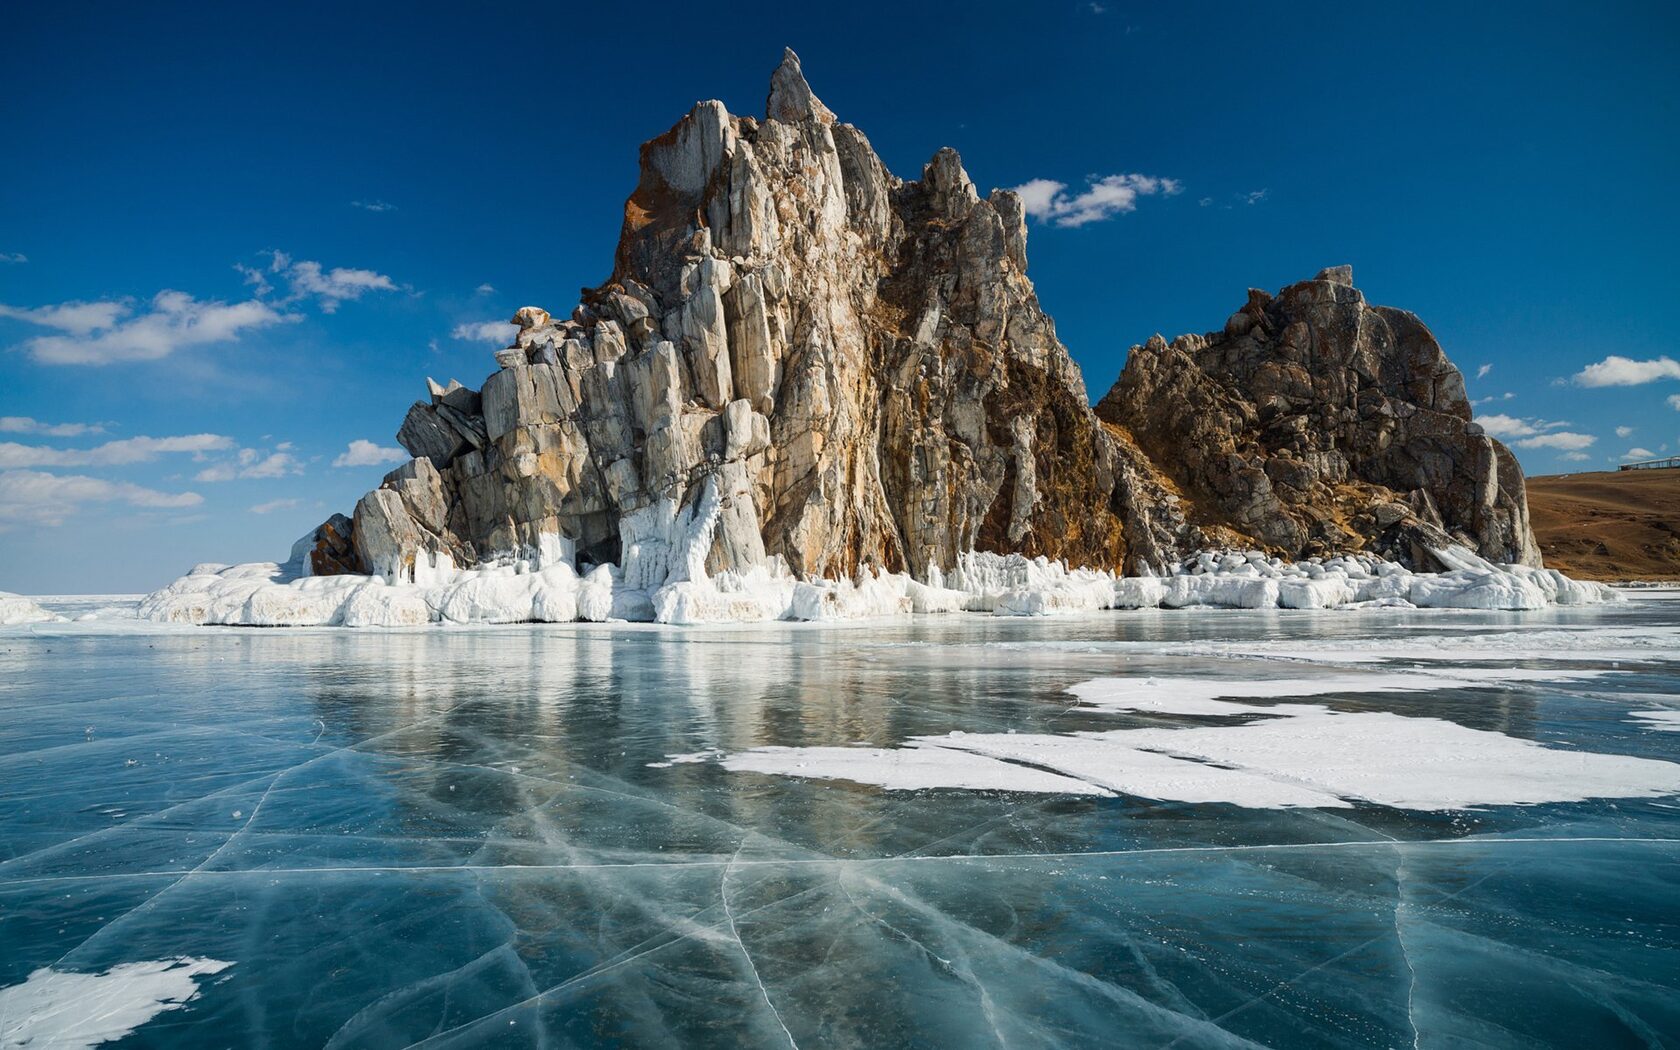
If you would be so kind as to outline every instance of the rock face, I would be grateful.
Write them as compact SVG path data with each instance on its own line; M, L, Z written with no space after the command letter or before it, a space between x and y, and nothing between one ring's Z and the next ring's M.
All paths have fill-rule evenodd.
M1405 311L1369 305L1352 283L1351 266L1328 269L1273 296L1256 290L1219 332L1179 337L1169 344L1158 335L1132 350L1119 380L1096 408L1103 419L1126 427L1155 464L1190 500L1193 521L1231 529L1258 545L1296 557L1364 549L1420 567L1435 567L1432 552L1456 541L1495 561L1537 566L1541 560L1530 528L1523 475L1512 453L1473 423L1462 377L1420 319Z
M980 197L953 150L937 151L915 182L893 177L857 128L841 122L814 96L790 50L773 76L763 121L702 101L670 131L642 146L640 181L628 202L612 275L562 320L533 305L515 315L518 335L478 392L453 383L411 407L397 438L414 457L356 505L346 554L340 522L328 522L304 544L314 573L353 571L424 583L458 567L494 562L618 564L626 587L646 589L781 558L793 572L835 578L877 568L937 578L965 551L1011 551L1135 573L1158 569L1212 543L1259 545L1282 555L1388 545L1411 549L1448 532L1498 560L1533 561L1519 473L1509 452L1470 425L1461 378L1412 315L1367 307L1344 273L1329 272L1271 299L1257 293L1221 334L1140 348L1098 412L1026 276L1026 221L1019 197L1007 190Z

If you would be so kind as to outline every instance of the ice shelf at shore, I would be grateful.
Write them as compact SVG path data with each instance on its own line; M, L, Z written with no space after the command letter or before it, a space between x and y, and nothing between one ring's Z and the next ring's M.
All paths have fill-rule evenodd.
M9 626L32 623L58 621L60 617L42 608L30 598L8 592L0 592L0 626Z
M1422 574L1391 562L1359 555L1289 563L1254 552L1203 552L1159 577L1124 577L1038 558L975 552L962 555L953 571L922 582L904 574L876 573L843 580L797 579L778 563L709 576L695 566L685 579L639 588L615 565L600 565L579 574L565 557L551 563L539 556L466 570L437 564L415 574L415 581L392 583L380 576L299 576L296 563L203 564L141 602L140 617L162 622L262 626L412 627L429 623L480 623L641 621L683 625L781 620L838 621L913 614L966 611L1021 616L1144 608L1347 609L1394 607L1521 610L1615 600L1615 592L1599 584L1571 580L1555 570L1492 564L1461 547L1435 552L1448 571Z

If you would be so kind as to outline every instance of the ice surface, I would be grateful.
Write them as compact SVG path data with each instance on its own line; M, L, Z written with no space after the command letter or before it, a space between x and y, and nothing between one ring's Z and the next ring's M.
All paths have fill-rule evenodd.
M0 1047L34 1050L78 1050L121 1039L162 1013L180 1009L198 996L200 979L225 971L232 963L202 958L180 958L120 964L96 974L67 972L44 968L32 972L23 984L0 988Z
M9 626L41 622L49 622L59 619L56 615L44 609L29 598L7 592L0 592L0 626Z
M1096 679L1071 686L1067 691L1089 706L1114 710L1148 711L1188 715L1218 715L1249 714L1267 710L1231 700L1283 697L1304 697L1343 693L1371 693L1437 690L1508 682L1582 680L1598 677L1608 672L1507 668L1485 668L1468 675L1429 671L1341 673L1323 674L1308 678L1213 678L1181 677Z
M1110 794L1103 786L988 757L983 754L937 746L929 742L917 742L906 748L838 747L766 747L723 757L720 762L725 768L740 772L777 773L823 779L848 779L877 785L890 790L920 790L930 788L988 789L1090 795Z
M1680 710L1649 710L1630 712L1630 717L1647 724L1650 729L1666 732L1680 732Z
M121 1038L125 1046L833 1046L1616 1046L1680 1042L1680 798L1672 784L1680 737L1636 715L1680 710L1680 603L1632 600L1521 611L1166 610L1091 616L898 616L862 622L671 627L613 622L368 631L201 629L92 613L4 628L0 665L0 990L27 987L36 973L96 978L141 960L235 960ZM597 567L568 593L598 617L631 610L620 573ZM504 588L554 602L543 567L526 564L457 597L463 608ZM928 596L860 579L833 604ZM948 579L924 582L933 594L968 594ZM846 777L875 766L880 785Z
M1166 577L1126 578L1039 558L972 552L962 555L948 578L936 572L929 581L881 571L841 580L797 579L778 558L748 569L708 575L703 565L718 511L714 490L687 517L670 500L627 517L626 567L600 566L581 580L573 569L572 545L559 536L491 565L458 569L446 558L372 577L307 577L296 557L284 564L203 565L142 601L140 616L163 622L265 626L413 626L425 619L450 623L495 623L645 620L684 625L791 620L823 622L967 611L1034 617L1115 609L1182 608L1286 609L1437 608L1524 610L1610 601L1618 597L1603 585L1573 581L1554 571L1490 563L1459 547L1435 553L1451 569L1441 574L1414 573L1396 564L1358 556L1290 564L1257 553L1202 553Z
M1680 763L1555 749L1437 719L1404 717L1387 713L1340 713L1309 705L1250 706L1230 703L1216 712L1282 716L1237 726L1082 733L1068 736L966 733L952 738L918 738L907 749L766 747L724 757L720 763L729 770L844 779L896 789L980 787L1029 792L1063 791L1067 788L1040 780L1040 769L1050 769L1094 787L1142 797L1183 802L1224 802L1246 807L1341 806L1355 799L1403 809L1438 811L1487 806L1579 801L1597 797L1654 797L1680 793ZM953 749L1021 763L972 776L966 767L934 752ZM1203 714L1217 702L1202 701L1191 709Z

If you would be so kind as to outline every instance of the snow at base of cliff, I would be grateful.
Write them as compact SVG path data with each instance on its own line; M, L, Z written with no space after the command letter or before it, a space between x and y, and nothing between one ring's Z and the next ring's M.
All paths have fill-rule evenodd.
M42 608L29 598L8 592L0 592L0 627L39 622L54 622L62 618Z
M538 558L464 570L434 566L417 582L391 583L381 576L297 576L296 563L204 564L141 602L140 618L173 623L266 626L402 627L433 623L503 623L625 620L677 624L733 623L776 620L829 621L959 611L1030 617L1111 609L1177 608L1298 609L1425 608L1520 610L1618 600L1611 588L1570 579L1555 570L1492 564L1461 547L1435 553L1449 571L1419 574L1397 564L1357 555L1290 564L1255 552L1204 552L1161 577L1125 577L1017 555L966 553L952 572L922 582L903 574L879 573L835 581L797 578L777 561L768 566L708 576L697 568L685 579L649 588L630 586L617 566L599 565L580 575L566 558L547 564Z

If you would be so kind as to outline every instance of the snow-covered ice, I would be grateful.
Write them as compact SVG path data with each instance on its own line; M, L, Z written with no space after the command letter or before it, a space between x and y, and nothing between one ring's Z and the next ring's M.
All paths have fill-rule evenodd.
M720 763L729 770L857 781L895 790L934 788L989 788L1027 792L1064 792L1068 788L1043 779L1044 769L1070 777L1083 785L1148 798L1185 802L1223 802L1246 807L1340 807L1357 800L1403 809L1445 810L1680 794L1680 763L1555 748L1434 718L1406 717L1386 712L1338 712L1320 705L1251 705L1207 698L1207 693L1276 696L1362 693L1357 676L1335 676L1315 682L1281 681L1244 691L1242 682L1211 690L1200 680L1179 691L1166 682L1161 709L1179 714L1264 716L1240 725L1052 734L966 733L916 738L904 749L770 747L724 756ZM1378 675L1370 692L1448 687L1467 684L1438 677ZM961 762L938 752L980 755L1017 763L973 777ZM1099 705L1117 685L1113 679L1072 688L1075 695L1096 696ZM1116 704L1106 704L1148 710L1147 703Z
M60 618L44 609L30 598L7 592L0 592L0 626L9 626L32 623L50 622Z
M35 969L23 983L0 989L0 1047L21 1050L82 1050L124 1038L160 1014L182 1008L199 994L199 982L228 968L231 963L204 958L179 958L119 964L99 973L64 972L50 968Z
M446 559L381 577L299 575L304 562L202 565L142 601L140 616L164 622L266 626L413 626L423 622L496 623L637 620L686 625L790 620L824 622L964 611L1010 616L1047 616L1115 609L1356 609L1433 608L1527 610L1616 600L1614 592L1601 585L1570 580L1557 571L1491 563L1459 547L1436 553L1449 571L1417 574L1396 564L1355 556L1291 564L1255 553L1202 553L1163 577L1123 577L1022 555L962 554L952 572L921 581L904 574L874 572L852 579L797 578L778 558L753 568L708 575L703 567L709 503L701 502L697 521L643 522L647 536L627 544L626 567L598 566L581 576L574 568L571 545L559 538L490 565L459 569Z

